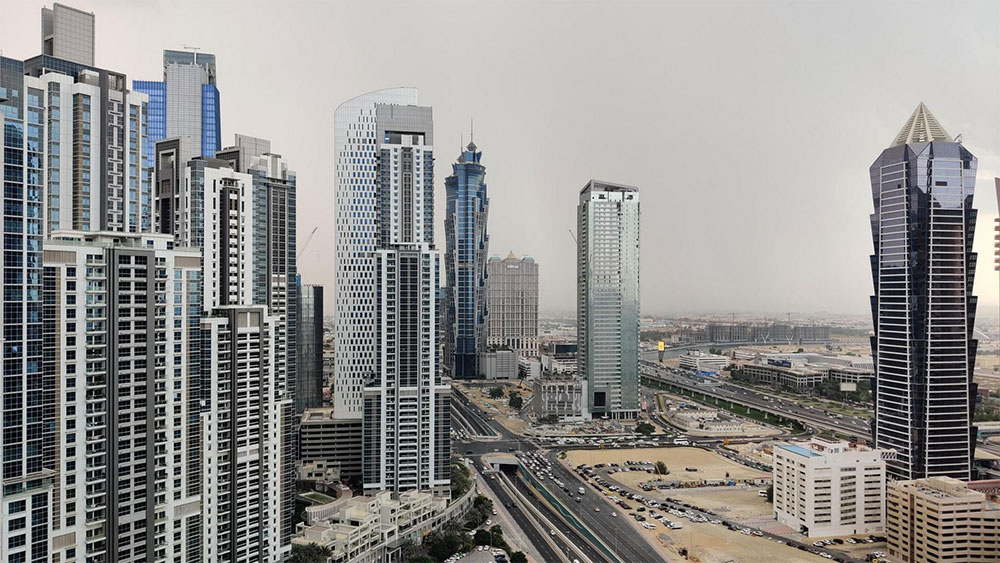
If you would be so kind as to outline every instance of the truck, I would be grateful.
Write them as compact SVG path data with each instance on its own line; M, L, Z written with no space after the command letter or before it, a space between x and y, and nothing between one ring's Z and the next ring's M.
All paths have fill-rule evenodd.
M686 446L690 444L690 443L686 438L682 437L678 437L673 440L673 444L676 445L681 445Z
M581 495L585 494L585 490L582 486L578 488L578 493Z

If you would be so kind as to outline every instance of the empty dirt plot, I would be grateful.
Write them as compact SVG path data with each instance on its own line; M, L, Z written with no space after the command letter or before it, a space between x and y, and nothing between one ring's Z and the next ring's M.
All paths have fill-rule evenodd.
M784 563L806 563L824 561L819 556L810 554L775 541L759 537L749 536L732 531L721 525L706 523L691 523L681 518L682 530L669 530L653 520L656 527L652 530L641 529L634 521L632 524L651 539L653 544L661 546L661 552L667 561L684 561L679 555L680 548L687 548L693 555L689 560L704 563L725 563L729 562L750 563L773 563L778 560ZM678 520L675 516L670 519Z
M713 511L722 518L739 520L770 515L774 512L772 506L766 499L759 496L757 491L761 489L756 487L714 487L710 488L677 489L658 491L654 496L662 498L668 497L705 509Z
M627 448L603 450L576 450L568 452L567 459L574 467L584 463L589 465L618 463L624 470L626 461L648 461L652 463L663 460L670 473L663 479L687 482L728 478L736 480L764 478L770 477L769 473L751 469L708 450L694 447L674 447L672 448ZM609 476L633 488L639 488L637 484L657 477L643 471L622 471ZM697 471L687 471L688 467Z

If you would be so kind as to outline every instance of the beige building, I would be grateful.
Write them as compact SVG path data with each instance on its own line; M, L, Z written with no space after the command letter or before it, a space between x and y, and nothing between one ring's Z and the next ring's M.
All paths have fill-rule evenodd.
M534 357L538 354L538 266L531 257L516 258L512 252L505 258L491 257L487 264L488 295L487 299L488 315L488 326L487 345L495 347L504 347L514 350L519 356Z
M966 483L950 477L932 477L924 479L890 482L887 493L887 512L886 517L888 545L887 550L891 560L906 563L973 562L1000 562L1000 506L995 501L1000 488L999 481L982 481Z

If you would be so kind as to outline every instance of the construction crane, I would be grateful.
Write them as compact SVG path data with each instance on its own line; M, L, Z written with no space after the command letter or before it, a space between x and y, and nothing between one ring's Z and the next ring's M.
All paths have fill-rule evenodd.
M315 227L310 233L307 238L305 242L297 254L296 259L299 259L303 253L317 231L319 227Z

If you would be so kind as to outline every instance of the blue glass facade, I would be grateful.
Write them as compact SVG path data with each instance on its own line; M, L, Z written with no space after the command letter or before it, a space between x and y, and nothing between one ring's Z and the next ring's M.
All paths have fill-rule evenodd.
M4 485L0 499L8 508L5 518L14 510L23 510L39 522L47 522L51 471L55 469L54 431L56 416L54 394L56 373L43 367L42 310L42 196L45 95L43 91L24 87L25 66L21 61L0 57L0 109L2 113L3 177L3 374L2 432L0 438L3 454L2 474ZM48 557L47 529L44 525L18 531L5 527L3 536L9 550L22 561L46 561Z
M143 148L144 160L144 167L151 171L153 167L153 158L155 142L166 138L166 83L161 81L133 81L132 86L133 91L145 93L148 95L147 132L146 142Z
M478 358L485 351L487 303L486 296L486 272L489 238L487 232L488 201L484 167L480 162L482 154L471 142L453 165L453 174L446 179L447 207L445 223L446 243L446 270L447 290L445 310L446 323L445 366L454 378L465 379L478 378Z
M203 84L202 89L201 114L202 118L202 156L214 156L221 148L220 102L218 88L213 84Z

